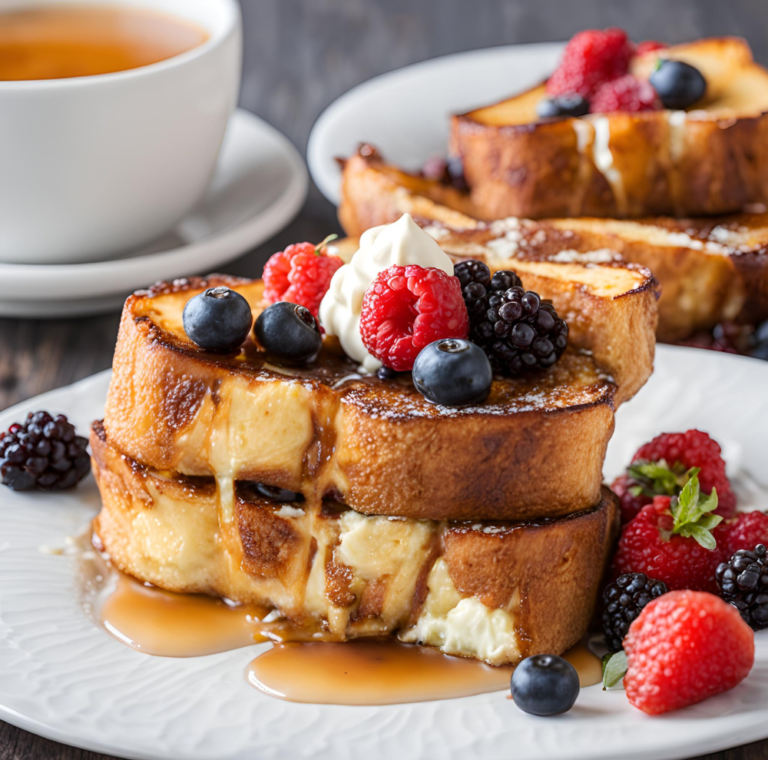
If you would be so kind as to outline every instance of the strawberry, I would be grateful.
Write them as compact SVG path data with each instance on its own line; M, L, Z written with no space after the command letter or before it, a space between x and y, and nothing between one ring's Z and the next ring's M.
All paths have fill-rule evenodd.
M614 562L614 574L641 573L665 583L669 589L688 589L716 591L715 571L724 556L717 544L715 530L723 518L713 513L718 504L716 491L706 498L701 496L697 471L693 471L678 497L658 496L623 528Z
M643 506L649 504L656 495L677 496L688 480L690 468L700 468L698 472L701 490L707 495L716 489L718 496L717 513L727 519L734 514L736 507L736 498L726 474L720 447L708 434L697 430L690 430L684 433L663 433L638 449L626 474L615 481L613 487L622 502L622 520L627 521Z
M697 703L733 688L747 676L753 666L755 653L754 634L735 608L712 594L688 590L670 592L650 602L631 625L624 643L628 668L623 682L630 703L647 714L657 715Z

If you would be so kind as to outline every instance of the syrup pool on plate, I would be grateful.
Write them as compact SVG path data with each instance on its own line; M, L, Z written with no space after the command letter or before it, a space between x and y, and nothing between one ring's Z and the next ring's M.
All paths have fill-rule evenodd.
M251 686L271 696L297 702L354 705L381 705L455 698L508 690L512 667L491 667L477 660L448 656L432 648L400 643L393 638L380 640L362 639L342 643L322 641L322 632L289 628L284 622L273 620L267 609L253 605L241 605L202 595L172 593L140 582L114 569L94 551L83 551L81 568L84 605L97 622L121 643L145 654L170 657L191 657L212 654L268 641L275 642L272 647L260 653L246 668L246 678ZM577 669L582 687L601 682L601 662L581 643L564 655Z
M281 643L256 657L247 669L247 679L252 686L272 696L296 702L355 705L383 705L455 698L508 689L513 667L492 667L475 660L449 656L431 648L399 643L395 639L373 640L362 639L343 643ZM582 687L601 682L601 663L584 645L577 645L564 656L577 668Z
M104 599L100 612L101 623L110 634L132 648L153 655L173 657L194 657L226 651L268 640L261 635L262 621L269 611L252 605L235 605L208 596L192 594L176 594L143 584L123 574L118 574L114 590Z

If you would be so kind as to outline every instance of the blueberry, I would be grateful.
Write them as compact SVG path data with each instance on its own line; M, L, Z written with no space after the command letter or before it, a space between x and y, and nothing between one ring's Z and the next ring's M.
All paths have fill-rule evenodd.
M252 316L249 304L243 296L227 287L216 287L208 289L189 300L184 308L182 321L186 334L197 346L211 352L228 353L237 350L245 340L251 328Z
M261 483L255 483L255 489L258 494L264 498L282 503L303 501L305 497L301 494L275 486L271 486Z
M259 315L254 328L258 341L267 352L280 359L299 364L311 363L315 360L321 348L322 340L316 320L306 307L288 302L279 302L270 306Z
M537 655L524 659L515 669L511 678L511 693L517 707L526 713L542 716L549 716L567 712L573 707L580 689L579 679L576 669L564 659L553 655Z
M553 98L545 98L539 101L537 105L537 114L539 118L568 117L578 117L586 115L589 111L589 104L587 100L581 96L576 94L564 95Z
M699 70L693 66L682 61L661 59L656 69L650 74L650 82L656 91L664 106L669 109L684 109L690 107L702 98L706 91L706 80Z
M412 374L414 383L417 389L428 401L445 406L458 406L483 403L489 396L493 374L488 357L480 347L470 341L459 339L443 339L431 343L420 352L415 361Z

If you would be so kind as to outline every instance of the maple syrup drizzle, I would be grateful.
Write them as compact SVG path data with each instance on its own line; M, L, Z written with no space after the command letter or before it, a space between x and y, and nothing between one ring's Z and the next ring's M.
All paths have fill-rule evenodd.
M457 698L508 689L513 667L492 667L475 660L449 656L431 648L405 644L392 640L358 640L344 643L291 643L277 644L253 660L245 673L250 685L271 696L295 702L353 705L385 705ZM577 669L582 687L601 682L601 663L584 645L577 645L564 656Z
M85 609L118 641L145 654L170 657L196 657L226 651L272 640L273 646L256 657L245 670L249 684L270 696L296 702L353 705L382 705L457 698L508 689L513 667L492 667L476 660L450 656L431 648L405 644L393 639L362 639L340 643L327 640L327 634L313 629L297 629L280 620L273 620L267 609L253 605L239 605L209 596L173 593L143 583L116 570L96 552L86 550L86 540L82 539L81 581ZM582 688L601 682L601 661L581 643L563 656L576 667Z

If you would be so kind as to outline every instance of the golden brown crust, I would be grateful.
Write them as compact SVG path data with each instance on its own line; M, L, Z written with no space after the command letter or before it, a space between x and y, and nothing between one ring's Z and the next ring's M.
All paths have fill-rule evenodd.
M261 300L261 283L212 278L160 295L135 295L128 299L122 318L104 424L111 441L131 458L154 468L194 475L259 481L311 495L333 493L359 512L436 519L516 519L567 514L594 504L599 497L603 456L612 433L617 387L596 366L591 356L569 350L551 370L525 379L495 379L488 402L480 406L449 409L429 404L406 378L398 381L360 379L353 364L327 347L314 367L302 370L265 365L264 354L250 341L238 357L215 357L191 345L180 327L180 315L186 301L210 283L228 283L244 295L257 311Z
M609 490L603 488L598 506L568 518L527 523L450 523L364 518L373 534L382 527L398 531L395 538L414 546L393 563L393 544L387 542L387 533L362 553L368 569L354 568L355 553L349 546L350 558L340 554L339 545L349 541L351 527L344 522L345 511L307 503L281 505L255 497L245 484L237 488L236 523L222 524L214 482L153 472L119 453L96 426L91 438L94 472L104 505L95 523L96 531L114 566L146 582L176 592L210 594L275 608L297 625L320 628L336 639L396 633L417 624L427 592L426 577L441 555L460 597L479 599L489 610L504 609L514 617L518 642L495 659L495 664L514 662L526 654L563 652L583 637L592 614L599 583L610 556L618 525L617 499Z
M692 61L703 70L708 81L707 99L689 113L665 111L598 114L579 119L537 120L534 104L545 95L543 86L491 106L453 117L451 127L451 152L462 158L472 202L485 220L519 215L530 218L587 216L625 218L659 215L687 216L735 213L748 204L768 200L768 106L768 72L754 63L747 43L735 38L723 38L672 47L661 55ZM634 67L646 74L652 60L638 59Z

